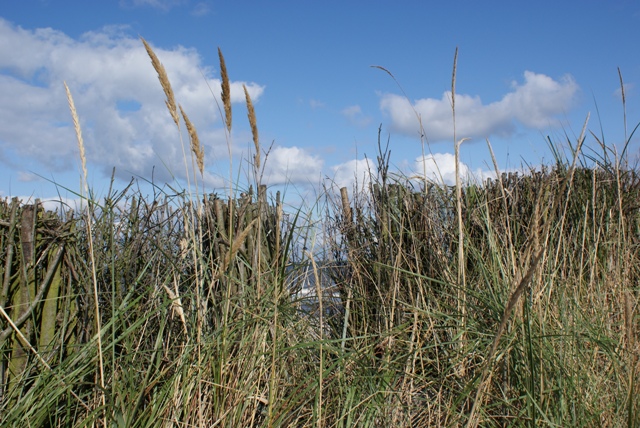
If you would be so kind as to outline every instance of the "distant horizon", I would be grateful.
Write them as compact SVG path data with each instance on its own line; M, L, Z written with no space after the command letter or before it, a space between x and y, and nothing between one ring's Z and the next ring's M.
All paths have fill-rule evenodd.
M263 181L274 190L284 190L292 199L309 200L321 193L322 185L363 186L368 171L375 172L379 126L383 144L389 141L392 171L408 176L441 176L447 185L455 182L451 81L454 55L457 48L455 139L470 138L461 145L462 171L482 179L493 176L494 169L486 140L490 142L501 171L515 171L554 162L547 138L569 152L590 113L585 150L599 150L594 135L621 150L625 136L619 69L625 85L627 134L640 122L640 103L636 86L640 79L640 59L631 54L640 35L640 4L587 1L577 10L569 5L544 2L534 5L384 5L369 7L330 1L321 5L286 1L248 6L232 2L153 0L125 0L107 4L70 1L61 6L39 0L8 4L0 15L0 106L3 122L0 128L0 198L9 197L74 200L81 189L78 150L63 85L66 80L74 97L83 130L88 162L89 186L100 198L107 192L113 167L116 172L114 189L123 189L133 177L140 177L143 192L153 192L144 180L183 189L187 180L179 135L166 109L162 89L139 37L147 39L166 68L177 99L197 128L205 152L205 172L200 189L207 193L245 184L253 149L241 85L246 85L255 106L265 167ZM228 141L216 102L219 97L218 45L223 52L232 84L233 130ZM628 148L629 159L638 159L639 137L635 134ZM183 141L189 141L182 124Z

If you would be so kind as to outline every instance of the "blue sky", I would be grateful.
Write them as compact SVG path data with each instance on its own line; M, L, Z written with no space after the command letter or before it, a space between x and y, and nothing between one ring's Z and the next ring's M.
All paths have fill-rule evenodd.
M82 124L88 161L89 184L98 195L105 195L113 167L117 168L115 188L123 189L133 176L184 186L185 171L179 135L164 105L164 95L138 35L148 40L167 70L177 98L197 128L205 153L204 186L208 192L228 184L230 159L235 177L243 175L253 147L241 85L245 83L254 101L263 151L270 147L263 179L275 189L284 185L298 195L313 195L323 183L351 186L362 179L369 159L376 161L378 128L382 128L382 140L390 142L392 168L408 176L432 175L436 164L445 183L454 182L450 92L454 50L459 47L456 88L457 138L471 138L460 147L464 170L485 178L494 171L485 139L490 140L501 170L519 170L525 164L534 166L553 161L546 137L564 145L567 135L574 142L590 112L589 130L621 148L624 132L618 66L624 78L629 131L640 121L640 55L640 4L635 1L442 2L420 1L270 1L162 0L80 1L26 0L3 3L0 17L0 197L74 198L49 180L76 191L80 191L80 160L62 81L70 86ZM223 50L232 85L234 125L230 141L225 135L214 97L219 95L218 46ZM640 144L636 136L629 148L630 158L636 160ZM426 139L421 139L416 112L421 117ZM393 73L397 81L373 65L379 65ZM589 135L587 146L596 147Z

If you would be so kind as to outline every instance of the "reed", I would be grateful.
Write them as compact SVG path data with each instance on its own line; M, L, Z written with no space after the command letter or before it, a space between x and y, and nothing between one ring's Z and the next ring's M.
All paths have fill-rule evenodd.
M98 284L96 276L95 256L92 235L92 221L90 217L92 214L92 203L89 199L86 215L86 223L88 239L89 255L91 266L95 315L97 335L99 378L99 384L103 391L105 387L104 366L104 360L102 343L101 326L100 306L98 292ZM83 173L83 187L88 197L88 175L86 163L85 147L79 120L72 95L65 81L64 84L68 102L78 143L79 150ZM106 398L102 394L101 399L103 406L106 402Z

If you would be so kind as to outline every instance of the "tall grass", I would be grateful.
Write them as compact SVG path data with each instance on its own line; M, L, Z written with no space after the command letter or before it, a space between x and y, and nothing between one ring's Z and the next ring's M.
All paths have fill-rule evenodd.
M0 203L2 303L0 419L4 426L114 426L325 427L518 426L639 426L640 420L638 313L640 269L640 175L613 148L600 143L601 153L583 154L586 128L565 157L560 144L551 144L556 156L554 165L509 174L496 170L496 178L483 183L459 182L453 187L389 173L390 152L379 143L378 166L369 186L349 195L347 189L328 189L324 196L323 244L308 251L305 239L317 228L301 208L285 214L281 194L271 200L260 178L263 165L255 109L245 88L247 110L255 148L249 189L231 189L227 197L192 190L204 176L205 156L194 126L172 93L169 77L149 44L143 41L167 98L168 112L180 132L184 123L190 150L183 149L189 189L177 195L159 192L150 200L131 185L90 203L83 213L60 213L54 221L37 206L30 208L6 201ZM28 208L40 213L31 236L35 243L33 259L26 259L17 220ZM224 58L219 50L223 78L221 102L228 138L232 135L230 87ZM313 285L319 298L306 303L298 292L302 281ZM331 296L327 281L338 291L339 305ZM31 292L29 307L16 297ZM622 154L634 136L628 134Z

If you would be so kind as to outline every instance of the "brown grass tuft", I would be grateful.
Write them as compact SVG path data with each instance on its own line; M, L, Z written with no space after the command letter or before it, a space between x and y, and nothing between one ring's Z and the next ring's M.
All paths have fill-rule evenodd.
M224 107L226 124L228 132L232 131L231 130L232 122L232 115L230 93L230 85L227 71L226 66L223 55L219 47L218 50L220 64L220 68L222 84L221 83L222 89L221 96Z
M179 105L179 108L185 123L190 138L191 144L191 150L195 156L199 171L203 175L204 167L204 152L199 140L196 129L191 122L183 109L181 105Z
M259 137L255 112L250 96L247 89L245 85L243 85L247 107L248 113L248 117L251 128L253 140L255 147L256 153L254 158L255 162L255 169L259 171L261 162L260 157L260 150Z
M150 58L153 66L157 73L159 78L159 80L167 98L165 103L176 126L179 126L179 116L177 110L174 94L167 75L164 67L157 57L152 49L145 39L141 37L141 39Z

